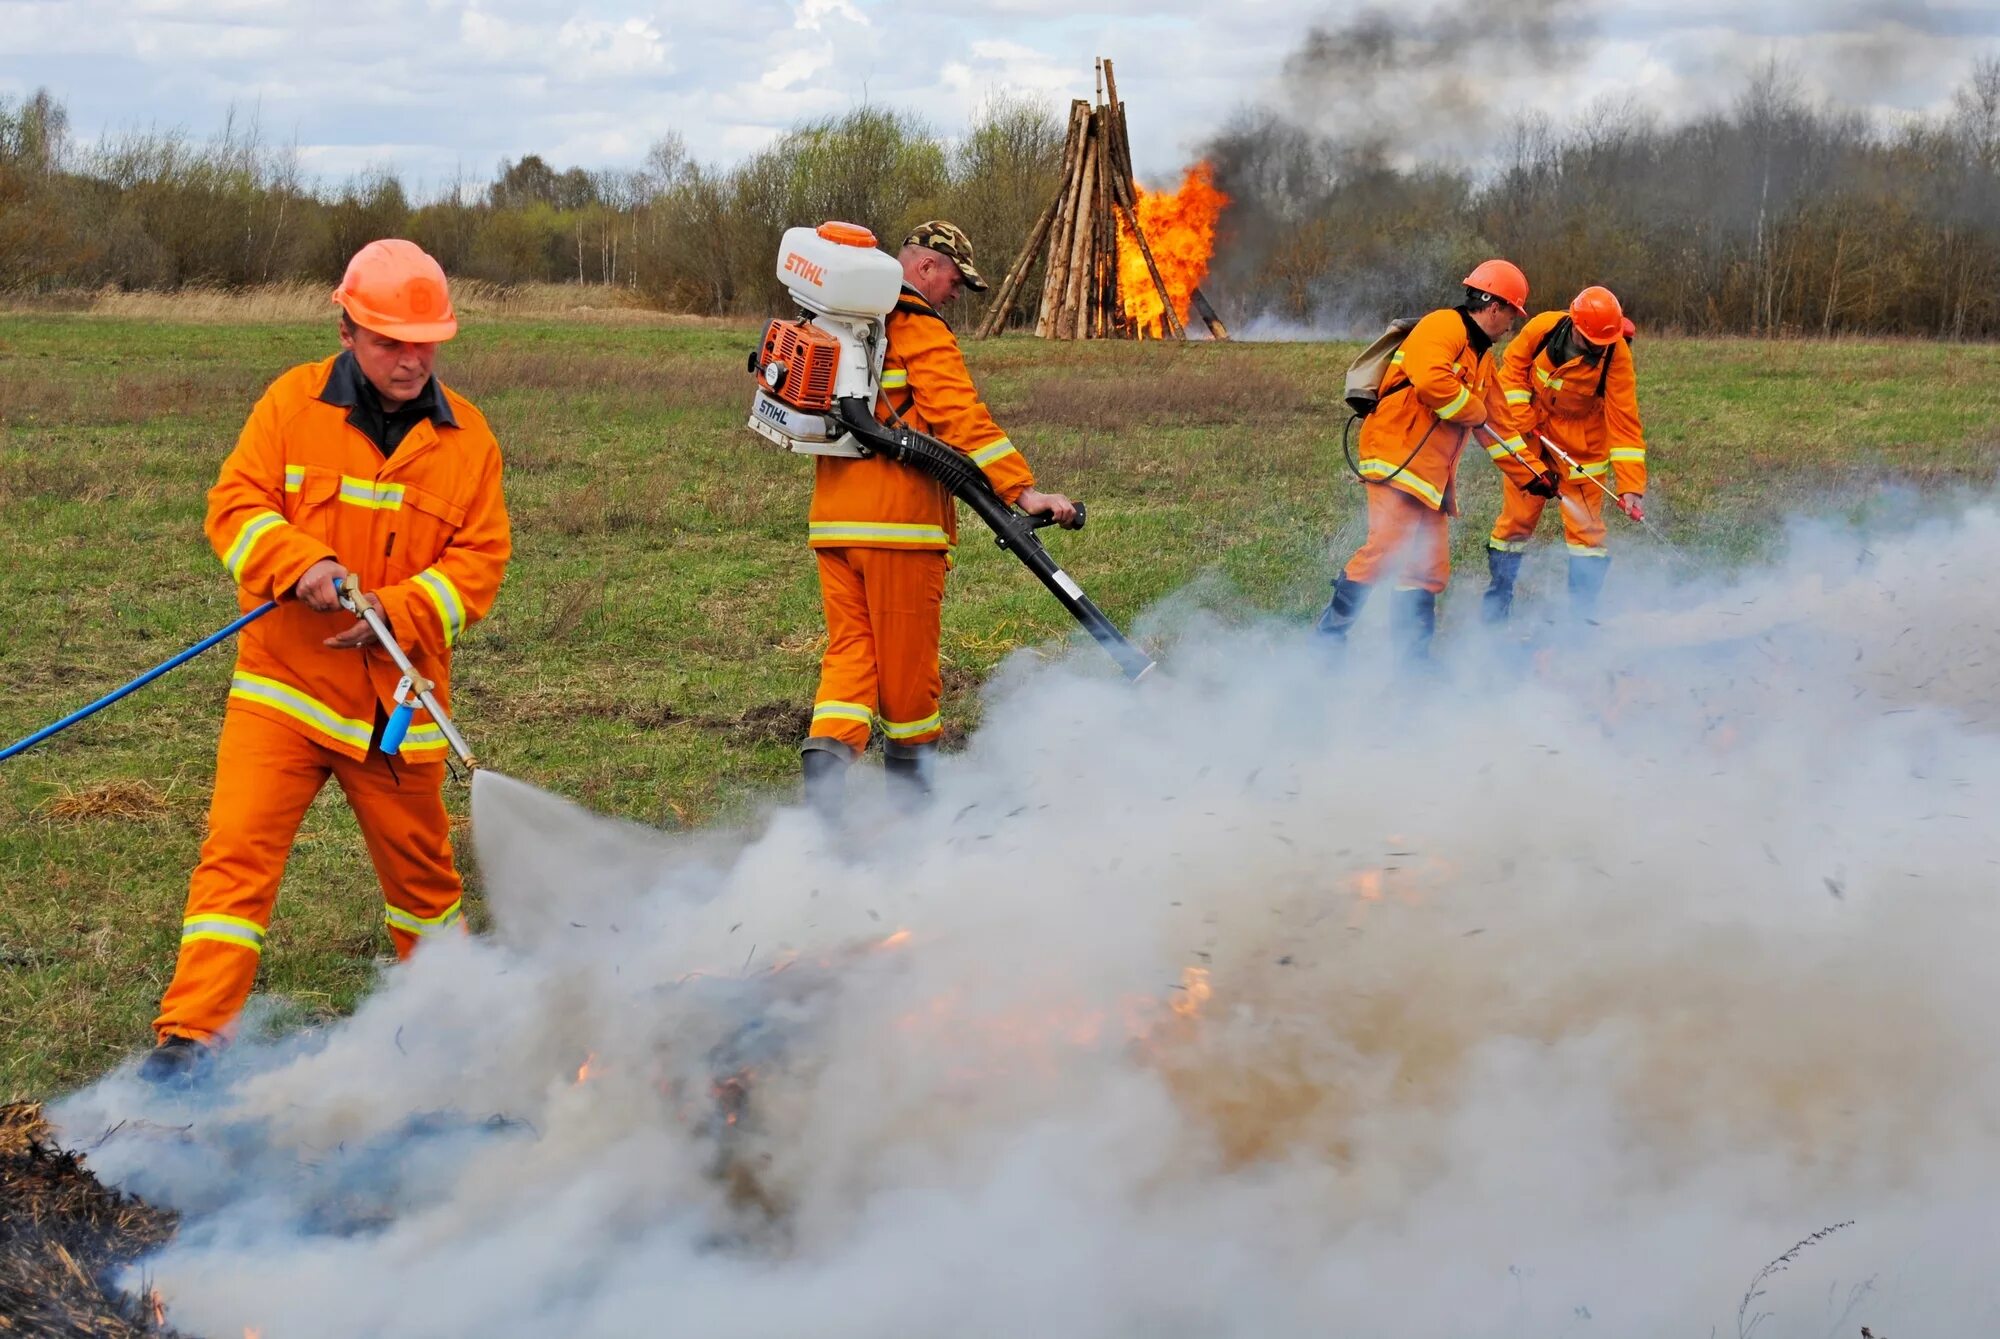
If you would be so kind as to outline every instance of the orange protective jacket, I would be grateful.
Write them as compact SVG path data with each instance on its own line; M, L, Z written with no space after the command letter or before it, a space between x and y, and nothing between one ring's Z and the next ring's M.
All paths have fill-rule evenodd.
M1455 472L1469 428L1485 421L1487 388L1493 372L1491 341L1460 308L1431 311L1414 326L1394 355L1375 411L1363 422L1358 449L1358 469L1364 479L1402 490L1433 509L1456 515Z
M1637 400L1635 370L1630 346L1622 340L1610 344L1596 360L1578 356L1558 364L1554 359L1566 331L1567 314L1559 310L1542 313L1528 321L1503 354L1490 402L1491 424L1511 449L1537 470L1553 467L1570 479L1613 475L1613 492L1644 494L1647 484L1646 448ZM1488 441L1485 448L1503 472L1517 484L1527 484L1531 471L1500 445ZM1573 471L1544 449L1536 434L1546 435L1573 458L1579 468Z
M379 710L390 706L401 673L382 649L330 649L322 641L352 625L348 616L316 613L294 597L295 584L316 561L334 557L380 600L392 632L449 711L449 665L453 641L490 610L512 547L497 442L476 408L441 385L446 413L418 421L386 460L368 435L348 421L349 405L324 400L337 358L292 368L273 383L255 407L208 497L207 537L237 585L241 610L275 599L280 607L243 630L230 693L230 708L266 716L354 759L366 759ZM435 761L448 746L440 728L420 710L403 747L413 761Z
M1002 499L1011 503L1035 482L1032 472L978 395L954 335L940 314L916 291L906 286L886 322L886 357L876 415L882 422L902 422L961 451L978 464ZM877 455L860 459L819 456L809 520L809 544L815 548L861 547L949 551L956 541L956 503L944 484L924 472Z

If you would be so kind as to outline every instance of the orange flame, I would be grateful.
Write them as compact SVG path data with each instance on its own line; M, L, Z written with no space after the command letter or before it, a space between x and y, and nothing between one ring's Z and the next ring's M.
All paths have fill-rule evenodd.
M149 1288L147 1296L152 1313L154 1325L164 1329L166 1322L165 1307L163 1298L157 1288Z
M243 1332L243 1339L262 1339L262 1333L258 1328L246 1326Z
M1183 969L1182 989L1171 998L1170 1007L1175 1014L1183 1018L1195 1017L1212 994L1208 969L1196 966L1189 966Z
M576 1075L575 1084L579 1086L589 1081L593 1073L593 1067L597 1058L594 1052L590 1052L579 1068Z
M1178 191L1170 194L1137 188L1137 217L1178 316L1186 323L1191 295L1207 276L1217 222L1231 198L1214 186L1214 168L1205 161L1188 168ZM1118 240L1120 291L1127 316L1134 322L1141 336L1157 338L1163 335L1164 307L1136 240L1121 221Z

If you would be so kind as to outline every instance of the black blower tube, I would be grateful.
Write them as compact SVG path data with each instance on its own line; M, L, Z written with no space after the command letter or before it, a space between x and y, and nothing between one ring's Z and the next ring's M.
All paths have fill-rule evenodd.
M978 514L994 533L999 546L1013 554L1056 598L1135 683L1155 667L1153 661L1125 637L1045 550L1035 533L1036 521L1010 508L993 489L984 472L963 453L934 438L905 427L891 427L876 420L867 402L850 396L839 401L840 421L873 451L934 476Z

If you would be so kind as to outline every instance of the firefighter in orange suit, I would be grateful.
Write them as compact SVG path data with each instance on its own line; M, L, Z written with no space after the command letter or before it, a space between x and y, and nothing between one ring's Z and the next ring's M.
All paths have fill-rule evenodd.
M1465 279L1465 300L1458 306L1430 312L1412 328L1392 358L1375 411L1362 423L1358 463L1367 498L1368 536L1333 583L1333 596L1317 623L1317 633L1343 643L1375 584L1393 581L1395 641L1402 655L1413 662L1427 659L1435 628L1437 599L1449 576L1448 517L1458 513L1454 477L1470 428L1487 421L1486 395L1493 372L1492 346L1525 312L1529 286L1522 271L1504 259L1481 262Z
M460 896L442 793L447 743L439 726L420 711L396 759L377 748L400 675L365 623L339 609L335 580L364 592L448 710L452 644L492 605L511 549L497 442L480 412L432 375L437 346L457 330L443 270L413 242L371 242L354 256L333 299L341 307L339 355L293 368L272 383L251 413L208 498L206 531L246 610L273 599L280 607L244 630L223 721L207 837L191 881L176 970L154 1025L159 1044L140 1069L150 1080L192 1079L224 1038L252 989L287 856L306 809L331 774L356 814L383 891L387 925L399 957L407 957L426 935L462 931Z
M1483 617L1491 624L1507 620L1523 556L1549 499L1559 500L1569 558L1568 585L1572 618L1586 621L1593 613L1609 567L1602 482L1607 476L1627 513L1641 519L1647 480L1646 450L1638 406L1628 322L1611 290L1594 286L1581 290L1566 311L1547 311L1531 319L1505 352L1498 372L1492 427L1503 440L1487 442L1487 450L1504 475L1502 509L1488 539L1490 582L1483 601ZM1543 447L1544 436L1572 458L1574 468Z
M927 793L936 740L941 736L940 607L956 531L955 501L946 486L931 476L878 455L860 459L820 456L809 518L809 542L817 561L829 638L802 760L807 799L824 814L836 810L848 766L880 728L888 779L905 799ZM971 457L1003 500L1070 526L1078 513L1068 497L1036 491L1033 473L977 394L957 342L940 311L967 289L985 291L967 235L947 221L920 224L898 252L905 280L897 306L886 320L886 356L876 417L923 431Z

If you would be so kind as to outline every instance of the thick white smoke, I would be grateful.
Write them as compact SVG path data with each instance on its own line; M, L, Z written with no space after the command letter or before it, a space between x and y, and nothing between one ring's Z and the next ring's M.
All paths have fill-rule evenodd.
M212 1092L174 1099L119 1074L63 1104L61 1126L106 1178L187 1213L181 1236L146 1268L177 1326L214 1336L507 1335L1136 1336L1834 1335L1991 1333L2000 1314L2000 898L2000 736L2000 513L1979 507L1893 537L1801 530L1781 563L1730 585L1652 590L1632 562L1613 571L1614 612L1581 651L1487 645L1455 626L1438 680L1413 686L1377 657L1386 611L1370 609L1348 666L1331 671L1293 627L1226 628L1196 612L1162 613L1169 674L1134 692L1082 653L1054 665L1019 656L992 683L985 726L918 817L868 811L841 834L785 809L760 833L693 844L569 812L501 777L481 778L474 822L500 933L426 951L344 1023L308 1037L234 1048ZM1810 1233L1842 1224L1756 1284L1760 1269Z

